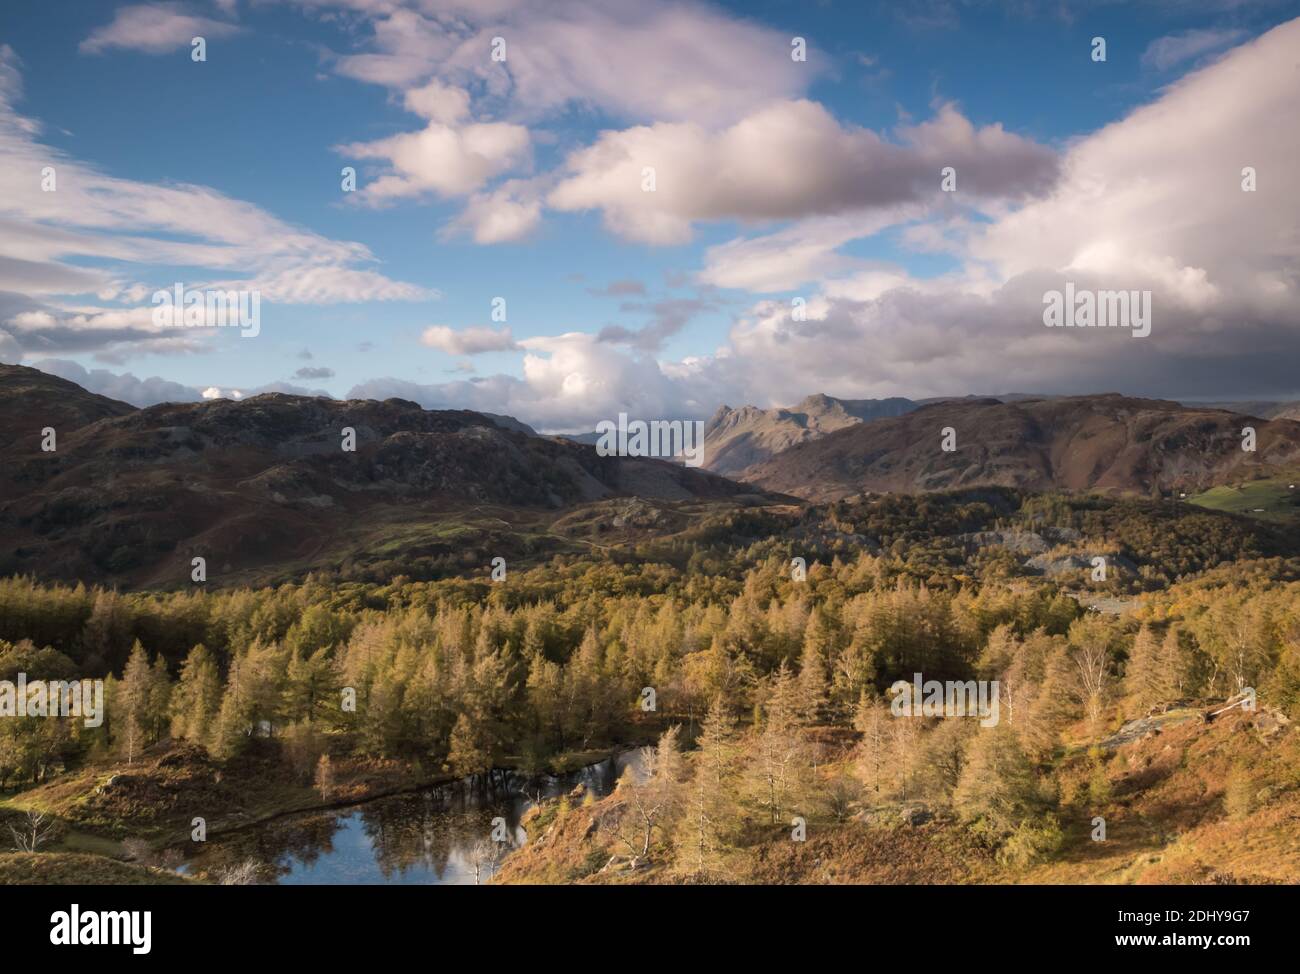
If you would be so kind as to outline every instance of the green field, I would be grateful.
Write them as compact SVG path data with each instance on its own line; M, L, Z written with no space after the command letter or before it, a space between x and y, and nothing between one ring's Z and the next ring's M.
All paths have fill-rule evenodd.
M1243 515L1269 521L1286 522L1300 519L1300 474L1275 478L1265 479L1234 486L1217 486L1195 497L1189 498L1189 502L1205 508ZM1290 488L1291 483L1297 485L1296 491Z

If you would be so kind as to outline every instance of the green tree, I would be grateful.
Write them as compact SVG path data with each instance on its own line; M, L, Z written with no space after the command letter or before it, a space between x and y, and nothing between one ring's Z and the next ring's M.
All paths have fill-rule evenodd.
M172 736L203 744L208 744L221 706L222 689L220 676L215 659L203 644L199 643L192 648L182 665L178 681L173 693L170 707Z
M981 728L974 736L954 797L954 806L965 821L978 831L998 841L1010 836L1019 826L1043 812L1044 804L1033 768L1016 735L1010 728L1000 724L989 728Z

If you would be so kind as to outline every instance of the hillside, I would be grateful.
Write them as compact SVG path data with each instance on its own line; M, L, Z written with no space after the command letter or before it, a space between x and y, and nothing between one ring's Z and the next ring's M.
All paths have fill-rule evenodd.
M712 474L653 459L599 457L592 448L503 427L499 420L468 411L428 411L402 399L342 401L279 394L133 409L31 369L7 366L0 376L0 432L10 444L0 480L0 532L4 572L38 572L45 577L168 587L189 583L191 558L206 557L211 580L293 575L350 561L381 561L394 547L456 558L473 546L455 534L468 532L476 545L498 532L497 552L508 557L520 549L520 534L550 534L549 521L580 506L628 496L661 503L734 501L753 491ZM40 428L57 430L57 450L40 450ZM355 430L355 452L343 450L343 430Z
M835 431L882 418L900 416L917 408L917 404L907 399L847 400L815 393L791 408L762 409L748 405L736 409L721 405L705 426L705 466L715 472L731 477L795 445L815 440Z
M806 842L791 842L789 827L750 819L727 855L724 868L730 881L753 884L923 884L990 883L1081 884L1292 883L1300 872L1300 838L1293 826L1300 809L1293 769L1300 754L1300 733L1276 712L1232 712L1208 724L1201 709L1171 712L1128 740L1103 745L1099 772L1080 748L1062 757L1053 770L1060 792L1061 845L1047 861L1019 863L998 856L944 804L922 800L853 805L844 819L809 823ZM507 884L550 883L678 883L689 880L663 853L631 867L614 835L628 805L617 792L597 802L584 801L581 793L547 802L524 819L530 842L508 860L495 882ZM1249 769L1250 786L1243 802L1230 784L1243 768ZM1097 814L1106 818L1106 839L1094 842L1091 823ZM832 763L821 769L821 781L834 781L840 767Z
M1256 421L1257 449L1252 453L1241 450L1242 416L1224 410L1189 408L1177 403L1106 395L1001 402L994 399L935 403L897 418L850 426L818 439L797 445L744 471L743 480L815 501L832 500L865 491L921 491L980 485L1014 486L1026 489L1098 489L1148 494L1158 490L1198 491L1232 481L1248 481L1300 460L1300 424L1290 421ZM956 431L956 450L944 452L941 441L946 427Z
M17 451L38 450L43 428L52 427L61 433L88 425L101 419L125 416L135 411L133 406L89 392L72 382L28 367L0 363L0 445Z
M1247 401L1187 402L1182 404L1193 408L1210 409L1221 409L1250 416L1266 419L1285 419L1300 420L1300 402L1292 401L1251 400Z

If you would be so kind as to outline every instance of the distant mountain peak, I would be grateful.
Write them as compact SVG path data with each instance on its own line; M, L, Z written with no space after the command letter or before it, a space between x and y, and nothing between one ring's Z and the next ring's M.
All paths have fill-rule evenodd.
M901 415L915 408L916 403L904 398L853 400L840 399L820 392L806 396L794 406L765 409L750 405L738 407L720 406L705 426L705 467L728 476L735 476L754 464L762 462L796 444L820 437L846 427L881 418Z

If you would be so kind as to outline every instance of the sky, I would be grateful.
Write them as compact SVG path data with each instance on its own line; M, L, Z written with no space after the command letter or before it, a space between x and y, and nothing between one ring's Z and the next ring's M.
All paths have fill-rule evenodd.
M28 364L137 405L276 392L413 400L428 408L468 408L512 415L545 431L581 431L623 412L646 418L707 418L720 404L789 405L814 392L846 397L1113 392L1173 399L1300 399L1300 2L988 2L954 0L704 3L651 0L228 0L129 4L84 0L6 0L0 8L0 362ZM1044 328L1044 294L1065 287L1151 291L1151 330ZM160 326L155 293L181 288L257 295L258 329Z

